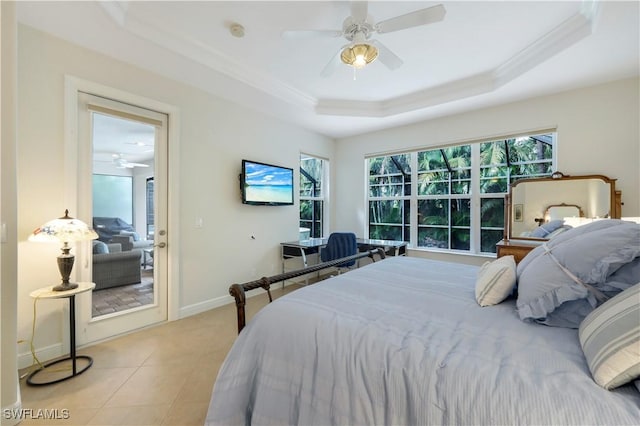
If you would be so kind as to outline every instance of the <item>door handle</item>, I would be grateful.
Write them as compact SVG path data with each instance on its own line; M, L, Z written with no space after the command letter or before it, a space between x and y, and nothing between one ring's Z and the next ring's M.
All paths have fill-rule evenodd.
M154 244L154 247L163 248L167 247L165 242L161 242L157 244Z

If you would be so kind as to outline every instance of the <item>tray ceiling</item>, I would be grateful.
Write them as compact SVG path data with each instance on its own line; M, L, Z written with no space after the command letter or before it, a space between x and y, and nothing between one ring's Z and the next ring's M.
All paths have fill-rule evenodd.
M367 10L375 22L439 4L446 8L446 16L441 22L373 36L405 62L393 72L377 61L355 72L342 63L330 77L321 77L320 72L346 41L342 38L318 37L282 38L282 31L296 29L341 29L343 20L350 14L350 3L339 1L202 1L18 2L18 21L72 42L185 83L265 113L332 137L343 137L441 116L639 75L639 2L547 1L468 1L423 2L371 1ZM236 37L229 31L234 22L244 26L244 37Z

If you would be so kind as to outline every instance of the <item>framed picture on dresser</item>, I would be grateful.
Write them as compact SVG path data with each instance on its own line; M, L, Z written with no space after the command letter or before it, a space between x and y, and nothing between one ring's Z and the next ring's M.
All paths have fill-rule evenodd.
M514 221L518 222L522 222L523 220L523 204L515 204L514 207Z

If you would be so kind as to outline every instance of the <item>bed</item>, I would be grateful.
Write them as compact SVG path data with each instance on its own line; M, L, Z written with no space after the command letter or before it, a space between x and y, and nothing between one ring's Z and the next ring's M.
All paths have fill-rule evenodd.
M410 425L471 424L606 424L640 424L640 390L636 385L640 359L632 352L633 370L625 383L609 391L594 380L581 340L583 329L547 326L535 321L522 321L516 294L492 306L480 307L476 286L481 267L409 257L391 257L293 292L275 301L260 311L240 334L222 366L215 384L206 420L206 425L229 424L367 425L388 424ZM629 260L619 261L606 272L608 278L625 265L631 265L626 272L635 280L640 253L628 244L639 241L632 235L621 250ZM630 300L634 310L640 302L640 284L628 286L619 296L635 291ZM637 351L639 343L636 339L630 348ZM544 258L542 247L534 257ZM559 249L556 256L565 262Z

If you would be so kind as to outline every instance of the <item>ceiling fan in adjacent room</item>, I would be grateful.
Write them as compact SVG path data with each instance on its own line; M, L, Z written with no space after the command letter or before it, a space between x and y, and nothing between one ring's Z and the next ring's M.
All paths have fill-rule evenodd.
M113 159L113 163L115 164L116 168L124 168L145 167L149 167L149 165L141 163L130 162L124 158L122 154L114 154L112 155Z
M343 37L350 42L343 46L339 50L321 72L322 76L326 77L332 74L340 62L358 69L362 68L378 58L388 69L393 70L401 66L404 62L398 56L377 40L370 39L373 33L383 34L414 27L425 25L441 21L447 13L443 5L437 5L412 12L381 21L376 23L368 12L368 1L351 1L351 15L345 19L341 30L287 30L281 35L285 38L304 38L318 36L323 37Z

